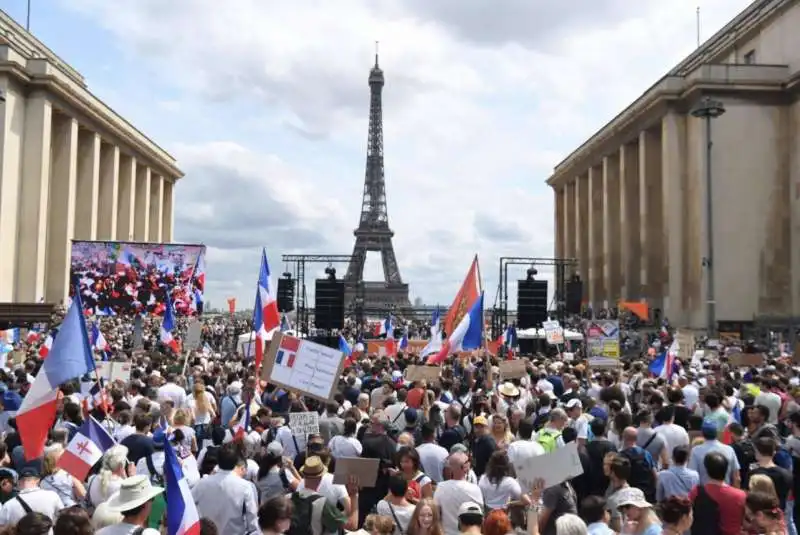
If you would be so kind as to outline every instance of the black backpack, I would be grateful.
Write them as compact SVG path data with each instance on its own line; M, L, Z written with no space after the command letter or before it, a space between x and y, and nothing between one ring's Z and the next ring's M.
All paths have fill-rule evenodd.
M629 460L631 467L631 473L629 481L629 485L640 489L645 495L648 502L655 503L656 489L656 482L653 474L653 470L646 458L646 443L645 447L634 447L625 449L620 453Z
M292 512L291 523L289 529L286 533L288 535L313 535L314 532L312 524L313 514L313 506L316 501L322 499L327 499L318 493L307 491L296 491L291 493L290 498L292 505Z
M693 505L693 522L691 528L691 535L721 535L720 524L721 515L719 505L707 492L704 485L697 485L697 493Z

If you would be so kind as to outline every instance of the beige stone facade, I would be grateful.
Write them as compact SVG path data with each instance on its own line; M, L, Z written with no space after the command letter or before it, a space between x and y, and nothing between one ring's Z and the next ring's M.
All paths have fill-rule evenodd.
M712 123L712 183L716 317L718 321L751 321L761 316L800 316L800 61L800 0L758 0L559 164L548 181L555 194L556 257L577 257L584 286L584 299L595 307L612 306L619 300L647 301L653 308L660 308L673 324L702 328L706 326L706 270L701 263L706 253L705 200L706 137L704 120L692 117L690 110L705 95L722 102L727 112Z
M174 190L177 180L183 176L170 155L90 93L83 77L0 10L0 90L5 99L0 105L0 302L59 302L67 296L71 240L117 240L151 242L169 242L173 240Z

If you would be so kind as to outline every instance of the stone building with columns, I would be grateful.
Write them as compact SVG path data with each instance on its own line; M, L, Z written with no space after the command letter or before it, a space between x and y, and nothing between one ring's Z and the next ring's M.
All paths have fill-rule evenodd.
M578 258L585 302L597 307L614 306L619 300L644 301L661 311L673 324L701 328L706 326L706 186L707 142L705 120L693 117L690 112L705 95L723 103L726 113L712 121L711 138L713 236L716 319L720 322L752 322L762 317L800 317L800 31L800 0L757 0L560 163L547 181L555 193L555 256Z
M0 10L0 90L4 99L0 104L0 302L60 302L68 293L71 240L111 240L153 242L169 242L173 240L174 187L183 174L171 156L90 92L83 77L6 14Z

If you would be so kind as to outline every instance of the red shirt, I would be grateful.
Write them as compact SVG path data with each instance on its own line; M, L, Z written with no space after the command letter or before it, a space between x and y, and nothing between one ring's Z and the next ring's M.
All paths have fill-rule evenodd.
M416 409L420 409L422 406L423 396L425 395L425 391L421 388L414 388L408 392L407 396L406 403L409 407Z
M720 530L723 535L740 535L745 513L745 502L747 494L742 490L726 484L721 485L712 483L704 485L705 490L711 499L712 499L718 504L720 512ZM697 487L694 487L689 494L689 498L693 503L697 495Z

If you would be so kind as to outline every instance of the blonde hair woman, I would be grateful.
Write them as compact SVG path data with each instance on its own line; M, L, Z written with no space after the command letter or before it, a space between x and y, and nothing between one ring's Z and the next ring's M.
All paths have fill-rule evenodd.
M178 446L185 448L186 451L196 455L198 449L198 445L194 428L190 427L191 421L191 416L189 411L181 408L174 411L172 425L173 430L181 429L184 438Z
M777 492L773 480L765 474L755 474L749 477L748 490L751 492L761 492L778 498Z
M86 490L82 482L62 469L57 467L58 460L64 452L64 448L59 442L46 447L43 462L43 474L40 485L44 489L53 491L57 493L66 507L70 507L79 501L83 499L86 494Z
M491 435L495 440L497 449L506 449L513 440L515 438L511 432L508 420L504 415L498 414L492 415Z
M97 507L106 501L116 492L120 489L123 480L135 474L135 468L133 464L128 462L128 447L121 445L115 445L105 452L102 458L102 464L99 473L90 477L87 484L88 500L91 506Z
M202 446L205 439L210 437L210 426L217 413L216 403L214 397L206 389L203 381L198 381L194 383L191 398L187 401L187 405L192 412L194 419L194 429L197 443Z
M443 529L438 508L432 498L423 498L418 503L409 523L408 528L407 535L444 535Z

